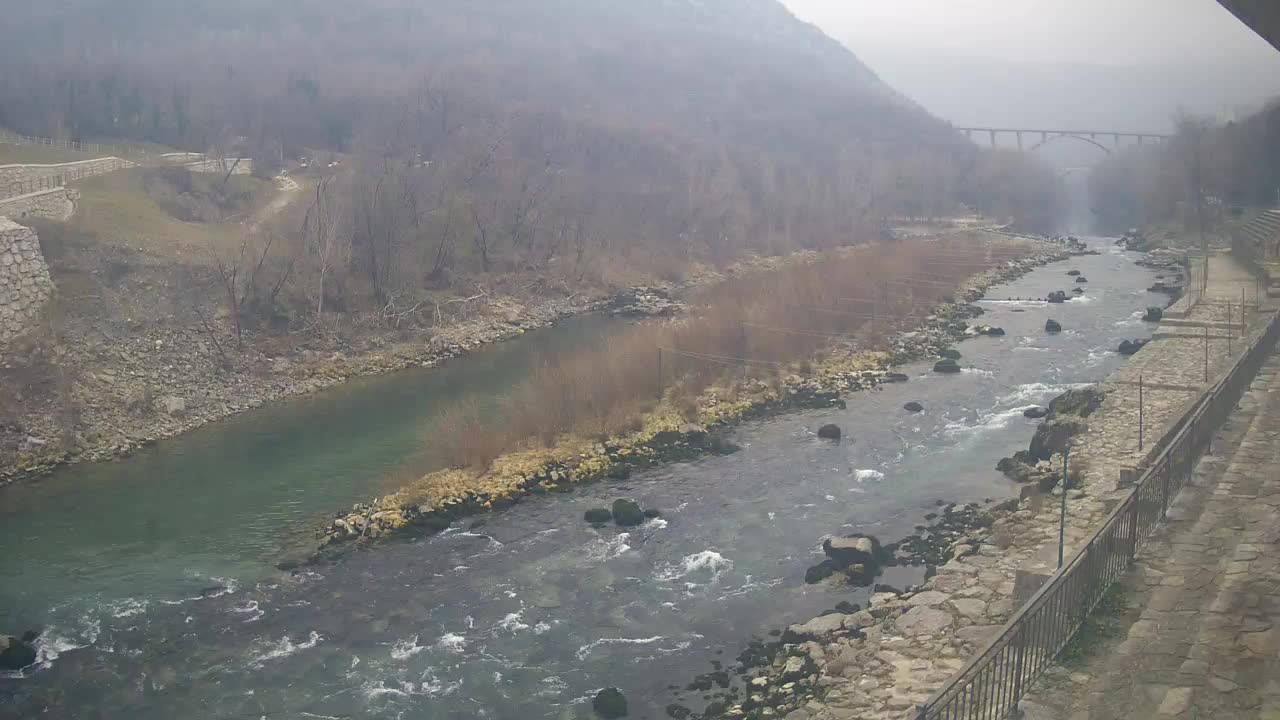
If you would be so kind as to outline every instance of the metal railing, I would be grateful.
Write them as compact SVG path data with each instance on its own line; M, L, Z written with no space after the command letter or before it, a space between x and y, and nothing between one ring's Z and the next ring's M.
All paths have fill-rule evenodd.
M1237 404L1280 337L1280 317L1273 315L1264 331L1218 383L1211 388L1166 435L1164 449L1154 457L1126 498L1114 509L1088 542L1013 615L1001 632L914 713L916 720L1003 719L1013 712L1029 687L1052 663L1116 579L1126 572L1142 541L1164 517L1174 497L1190 478L1196 460L1205 452L1215 432Z
M23 135L6 131L0 131L0 143L5 143L19 145L38 145L58 148L67 150L115 156L134 156L143 157L156 156L153 152L146 147L124 143L115 144L109 143L87 143L43 137L36 137Z

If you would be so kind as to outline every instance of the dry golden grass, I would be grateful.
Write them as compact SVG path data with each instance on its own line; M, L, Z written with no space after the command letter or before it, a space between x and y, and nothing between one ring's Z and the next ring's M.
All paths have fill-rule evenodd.
M686 419L698 418L697 400L711 385L731 385L740 377L775 382L836 348L876 352L895 331L914 327L937 301L951 298L966 279L1005 260L1026 255L1027 246L959 241L914 241L863 246L816 256L814 261L728 280L698 295L695 311L675 322L631 326L594 345L542 365L510 396L498 413L485 413L473 406L455 407L433 431L431 441L453 467L484 471L502 454L516 450L552 447L568 435L600 438L632 432L662 397Z

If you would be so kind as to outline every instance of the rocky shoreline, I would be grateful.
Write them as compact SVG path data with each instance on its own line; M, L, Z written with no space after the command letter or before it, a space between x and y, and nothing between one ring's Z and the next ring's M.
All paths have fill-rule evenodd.
M738 657L738 663L699 714L680 704L668 705L667 714L676 719L785 717L789 720L884 720L903 718L951 676L981 645L995 635L1048 570L1035 554L1049 527L1056 530L1057 502L1041 502L1040 498L1067 493L1068 524L1084 529L1107 509L1077 464L1062 484L1062 451L1066 443L1083 434L1088 451L1090 417L1106 407L1107 394L1100 385L1066 392L1051 403L1027 450L1001 460L998 468L1025 486L1021 498L992 505L946 505L928 526L898 542L881 548L878 541L858 535L823 540L828 560L809 571L807 582L841 582L863 587L875 581L879 565L911 565L923 567L925 581L904 589L875 585L866 608L846 602L816 618L771 633L773 640L753 639ZM1179 266L1178 259L1158 251L1136 262L1163 271ZM832 549L857 543L864 552L843 557ZM1109 407L1098 425L1113 423L1122 412ZM1169 280L1182 283L1180 273Z
M523 301L503 296L491 300L486 314L397 340L386 334L310 343L308 348L269 353L249 340L219 368L217 344L230 349L236 342L225 330L219 338L205 330L168 323L132 321L126 331L95 323L85 327L64 327L62 341L52 348L37 342L13 343L0 358L0 380L7 371L44 362L74 368L75 431L65 431L67 413L47 402L24 409L19 420L7 424L0 418L0 487L15 482L35 480L73 463L117 460L147 446L268 403L322 391L356 378L436 365L496 343L588 313L607 312L623 318L638 319L668 316L683 311L682 294L724 279L773 269L783 264L813 262L818 254L806 251L783 257L747 257L722 270L699 267L685 280L662 285L626 288L607 295L596 293ZM23 401L23 390L16 381L19 400Z
M101 388L106 396L121 394L132 396L125 403L88 401L85 410L97 431L76 434L69 449L56 448L50 439L59 435L51 417L31 417L21 431L26 437L16 449L11 464L0 468L0 485L37 479L71 463L116 460L159 440L175 437L198 427L272 402L324 390L355 378L418 367L431 367L486 346L608 306L613 299L556 299L527 306L511 316L496 315L451 326L420 343L406 343L364 351L304 351L295 357L244 357L238 367L211 378L200 378L189 362L148 361L165 348L188 348L200 342L195 331L152 329L133 338L122 338L112 350L117 360L97 370L87 371L82 381L88 391ZM144 388L162 384L166 394L153 394Z
M792 409L821 407L842 404L841 395L907 379L891 368L918 359L952 354L951 345L963 339L1000 330L969 323L984 312L973 304L991 286L1012 280L1042 265L1058 261L1085 250L1075 239L1062 239L1055 243L1045 241L1042 251L972 277L960 294L960 301L939 305L920 327L898 335L890 353L835 353L807 375L789 374L776 389L757 379L735 389L741 400L718 403L714 390L701 400L698 422L690 422L665 403L645 419L644 427L636 433L604 442L570 442L552 450L517 453L499 459L488 473L480 477L459 470L431 474L428 488L415 491L411 502L405 493L379 498L340 513L320 531L322 549L312 561L319 561L348 546L381 538L438 532L458 518L511 506L527 495L566 490L577 484L608 478L625 478L635 469L706 453L731 452L735 449L721 438L722 431L742 421Z

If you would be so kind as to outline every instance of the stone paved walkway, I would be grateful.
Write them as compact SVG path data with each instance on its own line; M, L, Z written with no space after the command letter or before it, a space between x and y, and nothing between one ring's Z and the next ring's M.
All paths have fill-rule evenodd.
M1217 435L1214 454L1201 460L1192 483L1183 492L1123 583L1127 628L1111 645L1096 649L1082 668L1056 668L1024 702L1027 719L1110 720L1122 718L1247 719L1280 720L1280 527L1280 358L1273 355L1243 400L1237 413Z

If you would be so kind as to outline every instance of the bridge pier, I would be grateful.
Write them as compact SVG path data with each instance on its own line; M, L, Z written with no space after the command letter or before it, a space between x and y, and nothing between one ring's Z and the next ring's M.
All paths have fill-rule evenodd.
M989 131L991 146L994 150L997 146L997 130L993 129Z
M1023 150L1023 136L1022 131L1015 131L1017 146L1019 151Z

